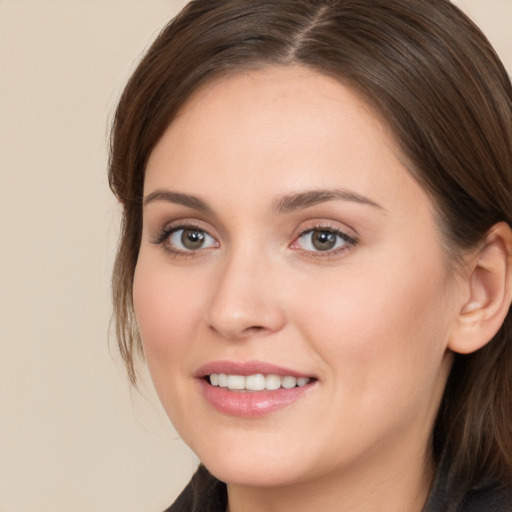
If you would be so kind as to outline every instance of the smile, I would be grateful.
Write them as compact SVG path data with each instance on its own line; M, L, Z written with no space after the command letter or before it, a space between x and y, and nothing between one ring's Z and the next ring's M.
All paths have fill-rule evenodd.
M209 383L213 386L217 386L221 388L225 388L231 391L274 391L282 388L287 389L298 387L302 387L309 383L311 379L307 377L281 376L273 374L264 375L260 373L245 376L221 373L213 373L208 376Z
M194 374L202 396L208 404L222 414L244 418L254 418L264 416L303 400L317 389L320 383L318 377L295 369L287 368L261 361L238 362L222 360L208 363L199 368Z

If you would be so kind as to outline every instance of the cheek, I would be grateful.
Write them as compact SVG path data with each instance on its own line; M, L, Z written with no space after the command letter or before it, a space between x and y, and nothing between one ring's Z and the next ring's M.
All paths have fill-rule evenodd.
M318 352L333 372L342 377L344 390L355 396L391 395L402 392L405 386L411 391L434 386L445 353L450 320L449 301L445 298L449 288L447 278L443 275L442 266L437 264L425 262L415 265L396 258L393 266L369 265L359 274L355 268L324 281L321 287L310 288L297 317L305 319L301 324L306 337L315 341Z
M196 288L184 279L179 278L180 273L172 273L157 264L139 260L134 277L133 298L137 324L140 332L147 363L151 370L157 365L164 367L170 362L176 361L179 353L186 345L194 326L200 320L201 302L200 297L195 292Z
M190 369L187 365L190 359L190 354L198 351L193 346L198 323L204 321L201 312L202 300L197 286L191 286L190 277L184 278L182 273L172 271L168 265L153 261L139 258L134 278L133 296L135 312L147 366L157 393L170 419L179 428L180 418L186 418L190 402L182 397L188 397L190 378Z

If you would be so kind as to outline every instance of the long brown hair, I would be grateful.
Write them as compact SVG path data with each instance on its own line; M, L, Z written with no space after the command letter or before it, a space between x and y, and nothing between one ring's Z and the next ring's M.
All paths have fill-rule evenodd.
M358 92L385 118L409 163L411 173L433 198L450 261L455 263L462 250L476 246L498 220L512 225L512 89L509 77L485 36L466 16L446 0L194 0L160 34L135 71L120 100L112 130L109 178L112 190L123 205L122 233L113 276L113 294L116 328L120 349L132 382L136 382L135 355L142 353L132 305L132 283L141 237L144 170L151 151L174 116L194 90L221 73L269 65L298 64L335 77ZM471 482L482 476L510 483L512 476L512 319L510 311L501 329L486 347L470 355L456 355L439 414L433 429L433 455L448 451L453 462L453 472Z

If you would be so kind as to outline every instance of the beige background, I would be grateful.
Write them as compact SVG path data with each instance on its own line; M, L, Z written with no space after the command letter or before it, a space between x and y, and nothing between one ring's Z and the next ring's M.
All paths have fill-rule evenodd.
M172 431L148 383L139 394L130 390L113 341L109 352L106 333L110 315L109 278L117 233L118 209L107 187L105 172L108 118L112 115L117 98L138 56L185 0L0 0L0 291L0 512L122 512L157 512L164 509L187 481L197 461ZM465 8L489 35L508 67L512 71L512 0L461 0L456 3Z

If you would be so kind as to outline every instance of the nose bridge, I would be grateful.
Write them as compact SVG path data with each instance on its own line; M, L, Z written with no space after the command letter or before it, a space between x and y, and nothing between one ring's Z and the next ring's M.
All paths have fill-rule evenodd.
M217 287L210 302L207 321L210 327L222 336L229 339L238 339L254 335L262 335L277 331L281 328L284 322L284 314L276 292L278 284L273 277L275 270L271 260L263 251L258 251L253 247L247 246L232 249L226 257L224 264L218 275Z

